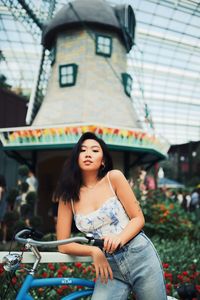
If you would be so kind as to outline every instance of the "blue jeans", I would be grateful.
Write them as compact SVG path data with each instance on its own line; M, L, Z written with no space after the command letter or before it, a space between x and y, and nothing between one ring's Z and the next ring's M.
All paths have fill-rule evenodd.
M152 243L144 233L140 232L138 235L113 254L106 254L109 263L112 269L114 278L113 280L108 280L108 283L101 283L100 279L97 280L92 298L92 300L126 300L131 290L135 295L137 300L167 300L165 285L162 267L159 257Z

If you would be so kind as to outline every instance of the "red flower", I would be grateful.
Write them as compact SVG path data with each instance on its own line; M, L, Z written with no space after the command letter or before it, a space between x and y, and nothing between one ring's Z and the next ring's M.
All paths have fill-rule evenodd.
M48 266L49 269L53 271L55 270L55 268L53 264L51 263L49 263Z
M80 268L82 267L82 263L80 262L76 262L75 265L75 267Z
M167 279L168 278L171 282L172 280L172 273L169 273L165 272L164 275L165 278Z
M64 290L65 290L69 288L69 287L65 285L61 287L63 291Z
M167 263L163 263L163 268L167 269L169 266L169 264Z
M64 265L60 267L60 270L64 271L63 272L67 270L69 268L65 265Z
M168 295L172 289L172 285L173 284L170 283L166 284L166 288Z
M43 278L47 278L48 276L47 272L43 272L42 275Z
M63 276L63 271L61 266L59 270L58 268L57 274Z
M78 289L83 289L85 287L81 286L77 286Z
M178 275L177 278L181 281L183 281L183 276L182 275Z
M2 265L0 263L0 273L1 275L4 271L4 269Z
M18 278L14 277L12 279L12 284L16 285L15 284L17 283L17 279Z
M58 294L61 295L63 294L63 289L62 288L58 288L57 291Z
M199 293L200 293L200 285L196 285L196 288Z
M187 271L183 271L182 274L184 276L188 276L188 272Z

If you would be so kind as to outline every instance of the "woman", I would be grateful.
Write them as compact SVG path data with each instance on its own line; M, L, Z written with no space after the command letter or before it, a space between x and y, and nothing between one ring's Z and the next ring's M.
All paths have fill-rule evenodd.
M154 247L150 241L141 230L144 225L144 216L130 186L122 173L117 170L112 170L112 161L109 153L106 144L93 133L88 132L83 134L74 148L67 164L64 168L55 192L55 196L59 201L57 228L57 239L64 239L70 237L73 217L74 218L77 228L84 233L92 233L96 238L100 238L104 240L104 247L103 251L96 246L82 245L75 243L60 246L58 251L72 255L76 255L91 256L95 267L97 280L92 298L94 300L108 300L127 299L128 295L131 290L135 293L137 300L165 300L167 299L160 261Z

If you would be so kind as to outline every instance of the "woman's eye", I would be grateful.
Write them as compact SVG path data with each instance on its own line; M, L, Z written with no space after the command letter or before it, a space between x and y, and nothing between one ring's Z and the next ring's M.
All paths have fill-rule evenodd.
M93 152L97 152L96 153L100 151L98 150L93 150Z
M85 149L81 149L80 152L85 152L86 150Z

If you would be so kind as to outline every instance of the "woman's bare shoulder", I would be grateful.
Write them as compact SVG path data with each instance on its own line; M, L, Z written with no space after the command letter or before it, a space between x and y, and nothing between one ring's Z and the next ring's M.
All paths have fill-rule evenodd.
M124 174L122 173L123 172L117 169L113 169L115 170L111 170L109 173L109 177L111 181L113 181L124 180L125 178Z

